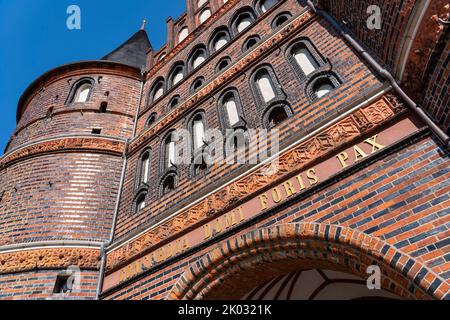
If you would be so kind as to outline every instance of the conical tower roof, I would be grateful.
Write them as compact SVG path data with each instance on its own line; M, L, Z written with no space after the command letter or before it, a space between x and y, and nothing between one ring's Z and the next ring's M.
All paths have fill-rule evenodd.
M116 49L101 59L120 63L135 67L140 69L142 67L146 65L146 55L151 46L148 36L145 30L145 20L143 26L143 27L130 38L120 46Z

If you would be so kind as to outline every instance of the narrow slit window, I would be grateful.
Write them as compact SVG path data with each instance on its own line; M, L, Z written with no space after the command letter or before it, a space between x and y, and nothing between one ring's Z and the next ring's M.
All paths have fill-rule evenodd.
M205 130L203 120L201 116L198 116L194 119L193 124L193 136L194 148L197 149L203 146L204 145L205 135Z
M143 183L147 183L149 182L150 164L150 154L151 153L147 152L142 156L141 161L141 182Z
M236 102L234 95L228 98L224 103L229 122L230 126L234 126L236 124L240 121L240 119Z

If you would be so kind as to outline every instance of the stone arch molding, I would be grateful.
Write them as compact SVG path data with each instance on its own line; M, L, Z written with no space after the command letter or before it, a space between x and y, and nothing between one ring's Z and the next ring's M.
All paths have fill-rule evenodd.
M240 299L253 287L275 276L302 269L325 268L350 273L365 279L369 276L366 272L368 266L376 264L382 270L381 285L383 289L395 294L401 299L444 299L448 284L422 263L401 252L393 246L380 239L346 227L314 223L298 223L281 225L258 229L242 235L235 236L224 242L203 256L189 267L172 288L165 299L172 300L193 300L212 299L217 300ZM431 284L436 282L442 285L439 290L435 290ZM440 293L444 287L444 294Z

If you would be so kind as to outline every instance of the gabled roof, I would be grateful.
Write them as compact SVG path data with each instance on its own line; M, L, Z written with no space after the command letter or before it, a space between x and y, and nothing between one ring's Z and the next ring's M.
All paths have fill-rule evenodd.
M116 62L135 67L140 69L142 67L146 65L146 60L147 52L151 47L151 46L146 30L142 29L137 32L130 38L124 43L116 49L101 59L102 60L111 61Z

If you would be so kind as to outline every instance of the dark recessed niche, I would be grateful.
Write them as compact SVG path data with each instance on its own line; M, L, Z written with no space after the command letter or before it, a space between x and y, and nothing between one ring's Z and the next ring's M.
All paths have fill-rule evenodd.
M107 112L108 104L107 102L102 102L100 106L99 112L101 113L105 113Z
M102 129L95 128L93 129L92 130L92 134L99 135L101 134L102 130Z
M71 283L72 279L69 275L58 275L56 280L53 292L55 294L60 294L73 292L72 291L73 284Z
M50 118L54 115L53 114L54 107L49 107L47 111L46 117L49 118Z

